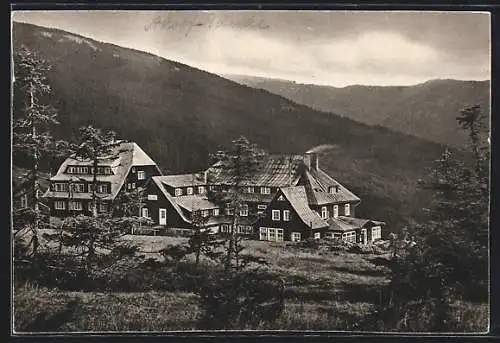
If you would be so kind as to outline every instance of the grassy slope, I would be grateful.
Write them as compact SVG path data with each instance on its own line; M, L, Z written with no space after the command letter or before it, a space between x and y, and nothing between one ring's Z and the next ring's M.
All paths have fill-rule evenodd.
M14 48L23 44L39 51L54 67L48 78L54 91L49 100L59 109L61 125L55 132L58 137L69 138L80 125L90 124L117 131L121 136L136 141L165 171L176 172L195 170L206 166L208 154L242 134L262 147L275 152L302 152L320 144L335 144L339 146L338 152L325 154L320 161L322 167L364 199L357 213L361 217L369 217L388 222L395 231L410 217L417 216L422 206L428 204L429 198L420 196L416 189L416 180L425 174L425 169L442 151L442 146L381 128L370 127L346 118L319 112L267 92L240 85L220 77L146 53L97 42L61 31L15 23L14 28ZM19 108L21 93L16 93L16 112Z
M374 308L373 300L378 298L373 286L385 282L386 268L375 261L377 256L369 254L365 255L341 252L320 253L302 250L283 244L247 240L245 252L257 256L263 256L271 263L268 270L282 276L286 279L285 310L281 317L271 325L255 327L251 329L296 330L363 330L354 325ZM29 329L29 324L39 315L46 318L62 310L63 306L72 300L77 300L76 312L60 320L66 321L59 330L66 331L119 331L130 330L143 331L190 330L195 329L199 311L196 295L191 293L149 292L130 293L64 292L27 285L15 291L15 309L16 326L20 331ZM486 329L487 317L487 304L458 303L456 311L457 320L456 327L457 331L478 331ZM135 236L143 251L154 251L168 244L179 244L187 239L183 238ZM149 257L161 257L149 253Z
M370 86L356 85L341 88L315 85L301 84L285 80L279 80L256 77L235 76L227 75L228 78L247 85L268 90L273 93L278 94L294 101L322 111L337 113L351 119L371 125L380 125L394 130L437 142L454 146L461 146L466 140L466 135L460 131L455 119L461 109L467 105L480 104L487 114L489 110L489 93L490 81L433 80L414 86Z

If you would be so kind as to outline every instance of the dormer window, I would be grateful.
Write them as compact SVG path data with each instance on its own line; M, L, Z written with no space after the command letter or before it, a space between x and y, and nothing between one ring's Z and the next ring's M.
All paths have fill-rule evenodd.
M76 183L70 185L70 191L73 192L77 192L82 193L80 192L85 192L85 186L84 184Z
M332 194L338 193L339 189L339 186L335 185L337 186L330 186L329 189L329 193Z
M268 187L261 187L261 194L269 194L271 193L271 189Z
M248 187L247 190L248 193L254 193L254 187Z
M53 189L57 192L62 192L67 191L67 183L56 183L54 184L53 185Z
M199 186L198 189L198 193L201 194L205 194L206 192L206 190L204 186Z
M75 174L76 172L76 168L72 166L70 166L68 167L66 172L70 174Z
M180 188L176 188L175 191L175 196L181 196L182 194L182 189Z
M187 195L192 195L193 193L193 188L192 187L188 187L187 190Z

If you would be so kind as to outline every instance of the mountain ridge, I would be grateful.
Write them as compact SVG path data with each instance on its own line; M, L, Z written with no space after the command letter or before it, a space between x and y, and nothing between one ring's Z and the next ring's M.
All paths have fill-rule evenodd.
M419 210L430 201L427 194L416 189L416 180L422 177L444 149L441 145L392 131L382 127L373 127L329 113L317 111L266 91L242 85L210 73L142 51L130 49L84 37L89 43L65 37L69 32L26 24L14 23L13 42L15 50L24 45L39 52L53 67L47 76L54 93L46 100L59 110L60 126L53 130L57 138L69 139L75 136L80 126L91 124L102 128L115 130L120 137L136 141L159 165L166 173L179 173L196 171L207 166L209 154L227 146L238 135L245 135L250 141L274 153L293 153L302 152L323 144L331 144L340 147L334 151L320 153L320 167L363 199L357 211L358 215L387 222L396 230L409 218L418 217ZM22 108L21 92L14 92L14 116L18 116Z
M432 79L415 85L407 86L350 85L343 87L328 86L299 83L292 81L278 79L237 75L233 76L225 74L225 77L239 83L258 88L264 89L320 111L329 112L370 125L379 125L395 131L411 135L438 143L463 148L467 141L467 136L458 126L455 119L460 110L467 106L478 104L483 108L485 113L489 114L490 108L490 80L474 80Z

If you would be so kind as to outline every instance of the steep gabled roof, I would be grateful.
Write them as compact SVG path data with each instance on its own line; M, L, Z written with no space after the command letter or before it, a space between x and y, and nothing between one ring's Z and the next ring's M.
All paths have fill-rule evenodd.
M349 202L360 201L360 198L355 195L342 185L320 169L316 170L313 169L304 171L303 176L300 183L303 183L306 189L308 200L310 205L321 205L335 203ZM338 187L338 192L333 193L329 193L329 187Z
M269 155L262 161L262 165L256 173L252 176L250 180L243 182L242 185L247 186L256 186L283 187L293 185L297 182L304 165L304 156L300 155ZM226 173L220 168L221 164L220 161L208 169L210 177L210 183L217 184L233 184L233 178Z
M309 226L313 229L322 228L329 226L319 215L309 207L307 197L306 191L304 186L293 186L291 187L286 187L280 188L275 197L277 197L282 193L289 202L301 220L305 225Z
M346 222L338 218L328 218L327 222L329 226L329 230L334 231L340 231L344 232L349 231L353 231L359 228L358 226L348 222Z
M155 165L156 167L156 164L149 155L147 155L141 147L134 142L131 142L132 147L133 151L132 164L134 166L146 166Z
M161 181L161 176L153 176L152 179L153 181L157 186L165 197L171 204L176 211L185 222L190 223L192 222L185 216L183 212L179 206L174 200L173 197L168 192L163 185Z
M385 225L385 223L384 222L367 219L357 218L344 216L340 216L337 218L342 221L356 226L360 228L364 227L366 224L370 223L376 225Z
M202 210L219 208L219 206L211 201L204 195L194 194L196 195L188 195L173 197L172 198L179 206L189 211L198 210Z
M157 166L137 144L133 142L123 142L114 148L110 158L105 158L99 162L99 166L110 166L114 174L112 175L98 175L97 178L99 182L108 182L112 185L110 194L100 195L100 198L104 200L110 200L114 199L122 187L127 175L128 175L132 166L147 165ZM74 165L87 166L91 166L92 162L90 160L86 161L77 160L73 156L67 158L61 165L58 170L57 174L50 178L51 181L71 181L76 182L81 181L92 182L94 176L88 175L65 174L65 172L68 166ZM68 192L57 192L48 190L43 197L66 198L69 196ZM72 197L76 199L91 199L91 193L79 193L73 192Z
M366 224L371 223L375 225L384 225L386 223L367 219L366 219L342 216L340 216L336 218L329 218L327 221L330 226L329 230L336 231L350 231L358 229L365 227Z
M180 187L199 186L206 185L204 181L203 176L198 173L191 173L193 174L188 174L166 175L161 177L161 182L171 187Z

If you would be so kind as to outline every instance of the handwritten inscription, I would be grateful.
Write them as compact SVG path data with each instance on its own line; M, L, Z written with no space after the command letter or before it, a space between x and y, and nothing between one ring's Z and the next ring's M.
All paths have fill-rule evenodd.
M262 18L249 18L236 20L232 19L222 20L215 18L207 19L205 16L202 20L198 15L191 16L193 17L175 18L170 16L166 17L158 15L144 28L147 31L160 28L161 29L173 30L176 28L202 28L209 29L221 27L244 28L251 28L266 29L270 27Z

